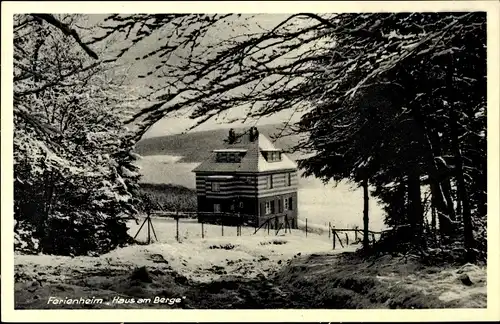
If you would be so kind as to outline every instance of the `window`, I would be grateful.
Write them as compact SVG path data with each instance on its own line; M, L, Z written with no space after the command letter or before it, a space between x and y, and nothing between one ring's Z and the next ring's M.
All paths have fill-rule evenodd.
M239 208L243 208L244 207L244 203L243 202L239 202Z
M217 162L222 163L227 162L227 155L224 153L217 153L216 160Z
M287 198L289 199L288 206L288 210L293 210L293 204L292 197Z
M287 173L285 177L285 185L287 186L291 186L291 179L292 173Z
M240 156L237 154L229 154L228 157L228 162L235 163L239 163L241 160Z
M219 213L221 212L221 208L220 204L214 204L214 213Z
M247 184L251 184L252 182L252 177L248 176L242 176L241 179L242 182Z
M273 179L272 175L268 175L266 178L266 189L272 189L273 187Z
M281 152L277 151L268 151L263 153L268 163L269 162L274 162L281 161Z
M289 198L284 198L284 210L286 210L284 211L289 210Z
M265 202L265 213L266 215L271 214L271 206L270 202Z
M214 182L212 182L211 185L211 191L214 192L219 192L220 190L220 183Z
M281 213L283 211L282 208L281 199L279 199L277 200L278 204L278 213Z
M271 214L275 214L275 202L274 200L270 202L270 208Z
M227 152L218 152L216 156L216 161L219 163L240 163L241 161L242 154L238 152L239 153Z

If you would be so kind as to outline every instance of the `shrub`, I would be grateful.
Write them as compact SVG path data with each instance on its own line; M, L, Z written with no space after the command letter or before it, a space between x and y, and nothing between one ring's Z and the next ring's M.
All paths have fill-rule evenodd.
M138 193L143 202L141 209L146 212L148 208L154 210L172 211L195 212L197 211L197 200L196 191L182 186L167 184L162 184L140 183Z
M281 239L275 239L268 241L260 242L260 245L271 245L269 244L276 245L282 245L287 243L288 241Z
M229 243L225 244L217 245L213 245L209 246L209 249L218 249L231 250L235 248L235 246L233 244Z

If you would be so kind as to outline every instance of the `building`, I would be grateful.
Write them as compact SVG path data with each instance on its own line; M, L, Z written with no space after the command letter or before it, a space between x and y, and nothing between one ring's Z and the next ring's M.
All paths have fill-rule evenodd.
M297 166L281 149L275 147L272 142L254 127L237 138L232 129L227 140L221 143L221 148L213 150L210 156L192 171L196 174L196 184L199 221L209 222L214 221L227 223L244 221L250 225L259 226L271 218L271 229L287 221L291 228L297 228L297 191L298 187Z

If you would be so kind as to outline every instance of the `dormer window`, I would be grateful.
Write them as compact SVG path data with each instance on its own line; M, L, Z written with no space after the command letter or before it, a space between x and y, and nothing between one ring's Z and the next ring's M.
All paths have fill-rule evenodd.
M223 150L213 150L216 154L216 162L219 163L240 163L242 158L245 154L247 150L233 149L227 149Z
M238 163L241 161L241 157L239 154L231 153L218 153L217 156L217 162L224 163Z
M277 162L281 161L281 152L277 150L275 151L267 151L263 152L267 162Z

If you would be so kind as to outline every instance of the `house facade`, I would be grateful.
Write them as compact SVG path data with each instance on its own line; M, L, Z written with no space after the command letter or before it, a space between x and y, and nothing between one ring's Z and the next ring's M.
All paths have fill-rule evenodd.
M280 149L275 147L269 139L253 128L250 132L244 134L238 138L234 138L220 148L212 151L208 159L203 162L192 171L196 174L196 184L199 221L209 222L213 220L219 222L231 223L243 221L249 225L259 226L272 217L271 228L286 222L293 228L297 228L297 207L298 197L297 192L298 186L297 165Z

